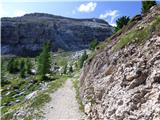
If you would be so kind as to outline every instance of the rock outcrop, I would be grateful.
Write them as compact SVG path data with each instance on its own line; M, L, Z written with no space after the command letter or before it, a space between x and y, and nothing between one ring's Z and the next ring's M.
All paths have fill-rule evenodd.
M40 13L34 13L32 14L27 14L21 17L7 18L2 18L1 21L1 40L2 54L28 55L33 55L37 54L40 50L45 40L46 41L51 41L53 51L57 50L59 48L66 50L69 50L74 51L83 49L88 47L90 42L95 38L96 38L100 41L106 40L105 39L105 38L110 36L113 32L113 27L103 20L99 19L75 19L58 16L48 14Z
M88 119L97 120L160 120L160 41L159 30L151 31L152 33L150 37L147 40L140 43L135 42L127 44L120 49L115 50L114 47L119 41L123 37L128 34L128 32L136 29L140 30L150 25L155 20L157 16L160 16L160 7L152 7L149 13L141 16L136 16L133 20L129 25L122 29L122 31L111 37L112 42L107 42L106 47L102 50L97 52L97 53L94 57L89 59L86 63L80 78L81 94L84 106L84 110L88 117Z

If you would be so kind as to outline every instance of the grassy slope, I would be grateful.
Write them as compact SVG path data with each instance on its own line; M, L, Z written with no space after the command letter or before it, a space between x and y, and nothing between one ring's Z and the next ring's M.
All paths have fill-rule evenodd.
M49 83L46 90L42 91L39 91L36 96L35 98L31 99L32 100L25 102L27 101L24 101L9 108L7 114L6 112L2 118L2 120L8 120L12 118L14 116L12 116L14 112L15 111L21 108L25 109L30 111L31 110L30 114L26 116L20 116L23 118L27 120L34 119L32 118L42 117L40 109L44 104L45 106L45 103L49 102L51 99L49 95L50 93L55 91L60 87L62 86L65 81L68 77L66 76L60 76L59 78L53 81L49 82Z
M152 32L154 32L159 33L160 31L160 17L157 17L154 21L149 24L148 26L141 29L138 29L132 30L128 33L127 34L122 36L116 44L113 49L116 50L123 48L125 45L132 43L141 43L147 40L152 36Z
M52 92L53 92L61 86L67 78L68 77L63 75L63 76L52 74L54 75L51 75L53 81L48 82L48 86L47 90L43 91L40 91L42 82L38 80L36 75L27 75L27 78L21 78L19 74L19 73L14 74L10 74L6 69L6 67L10 58L2 58L2 68L1 66L2 72L3 81L8 81L2 86L1 87L1 97L2 95L1 104L1 108L2 120L8 120L12 118L13 117L13 113L17 110L21 108L29 108L33 110L39 109L42 106L47 102L50 100L49 93ZM31 93L37 90L39 91L37 95L34 99L31 100L26 102L25 100L25 96ZM14 103L13 105L6 105L11 102L15 102ZM33 114L29 115L31 116L26 116L26 118L29 117L33 117ZM20 60L20 59L24 59L26 58L21 58L17 57L19 58L14 58ZM19 93L24 92L24 94L18 95ZM33 61L32 62L36 61L32 58ZM16 102L16 100L19 100L19 102ZM35 66L34 64L33 66ZM35 112L31 112L33 113Z

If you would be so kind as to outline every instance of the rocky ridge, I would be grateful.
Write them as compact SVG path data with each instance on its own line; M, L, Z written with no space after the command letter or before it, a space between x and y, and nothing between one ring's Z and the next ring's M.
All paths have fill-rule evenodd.
M28 55L33 56L37 54L41 49L42 46L45 41L49 41L51 42L53 51L60 49L71 51L75 51L87 48L92 40L96 38L100 41L106 40L105 39L105 38L110 36L113 32L113 27L103 20L95 18L91 19L75 19L58 16L42 13L35 13L31 14L27 14L21 17L7 18L6 17L2 18L1 19L1 40L2 54L6 54L23 55L23 56Z
M102 50L97 52L95 56L87 61L80 77L81 95L84 106L84 110L88 117L88 119L97 120L160 120L160 37L159 31L152 31L151 36L147 40L140 43L129 43L120 49L114 50L115 46L119 41L123 37L131 31L136 29L140 30L151 24L155 20L157 16L160 16L160 7L154 6L150 10L147 14L139 15L133 18L132 22L115 35L110 38L113 42L107 42L106 47Z

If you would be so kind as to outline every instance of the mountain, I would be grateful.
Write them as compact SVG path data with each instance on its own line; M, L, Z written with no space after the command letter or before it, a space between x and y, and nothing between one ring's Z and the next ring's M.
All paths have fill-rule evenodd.
M80 50L88 47L91 41L95 38L96 38L100 41L106 40L105 39L105 38L110 36L113 32L113 27L109 25L106 21L99 19L95 18L91 19L75 19L58 16L42 13L34 13L32 14L27 14L21 17L17 17L11 18L5 17L1 19L1 40L2 54L10 54L26 56L32 56L37 55L41 49L44 42L46 41L50 41L52 45L52 50L55 51L59 49L67 50L72 51Z
M101 47L93 55L85 64L83 71L80 78L80 85L81 95L82 101L84 105L84 110L88 117L88 119L97 120L160 120L160 6L153 6L148 13L143 13L145 14L135 16L129 23L129 24L105 41Z

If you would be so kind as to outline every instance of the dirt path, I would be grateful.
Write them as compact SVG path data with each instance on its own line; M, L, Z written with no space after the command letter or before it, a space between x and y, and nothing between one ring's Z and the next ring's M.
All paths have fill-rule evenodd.
M84 118L84 114L81 112L80 112L78 103L77 102L75 96L76 96L74 88L72 86L72 82L71 80L67 80L63 87L62 87L52 94L51 95L52 100L48 103L46 105L44 108L44 114L45 112L44 118L45 116L44 120L72 120L70 119L75 120L82 120Z

